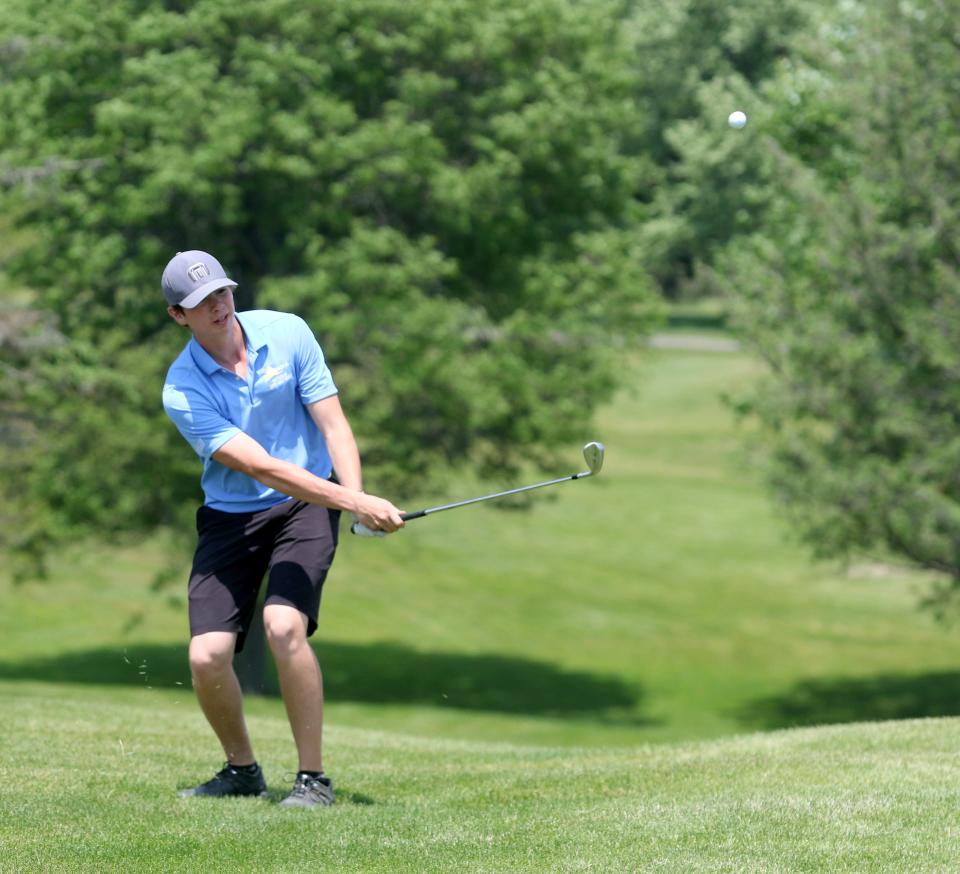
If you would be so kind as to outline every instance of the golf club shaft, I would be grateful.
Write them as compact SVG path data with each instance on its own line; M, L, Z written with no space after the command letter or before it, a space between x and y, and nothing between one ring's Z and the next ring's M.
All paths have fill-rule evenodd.
M574 474L526 486L520 487L483 496L429 508L408 514L403 514L404 521L411 519L480 502L499 498L556 484L590 475L589 471Z
M487 495L408 513L401 514L402 520L407 521L435 513L532 490L586 477L592 475L590 470L534 484ZM358 522L354 522L351 528L352 533L370 536L381 536L384 532L372 530Z

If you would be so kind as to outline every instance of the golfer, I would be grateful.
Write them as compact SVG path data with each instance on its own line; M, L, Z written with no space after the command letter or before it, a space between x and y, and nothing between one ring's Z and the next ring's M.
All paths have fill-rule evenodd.
M232 666L233 655L242 649L253 618L261 582L268 577L262 618L300 760L293 790L280 804L291 808L333 805L333 786L324 772L321 749L323 709L322 674L308 639L317 628L322 587L336 551L340 511L350 511L363 525L390 533L404 526L398 509L389 501L363 493L358 449L321 350L306 322L291 314L268 311L236 312L232 295L236 286L213 255L197 250L177 253L163 270L162 285L170 316L193 335L168 371L163 391L164 409L201 460L204 504L197 512L198 541L189 582L190 665L194 689L203 712L223 748L227 763L211 780L179 793L183 796L266 796L266 783L246 728L240 687Z

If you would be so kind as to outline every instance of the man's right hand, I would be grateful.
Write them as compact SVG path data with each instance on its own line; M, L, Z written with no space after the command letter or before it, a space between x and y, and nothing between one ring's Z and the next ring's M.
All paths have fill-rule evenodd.
M357 505L354 514L356 518L361 524L374 531L381 531L385 533L392 533L404 527L405 523L401 516L401 511L387 500L360 492L358 496Z

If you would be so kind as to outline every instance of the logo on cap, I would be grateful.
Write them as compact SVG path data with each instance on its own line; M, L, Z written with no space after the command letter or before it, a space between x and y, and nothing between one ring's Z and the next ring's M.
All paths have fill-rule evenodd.
M186 269L189 276L195 283L211 275L207 266L204 262L197 262Z

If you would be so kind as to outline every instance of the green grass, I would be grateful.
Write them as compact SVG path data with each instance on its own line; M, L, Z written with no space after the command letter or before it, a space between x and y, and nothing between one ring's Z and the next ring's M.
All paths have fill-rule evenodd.
M634 386L603 411L595 433L609 448L602 477L560 487L527 514L478 507L419 520L395 537L375 541L346 537L327 588L316 643L325 670L328 698L325 760L339 791L336 809L285 812L266 802L183 803L173 790L213 774L221 755L189 691L183 585L152 593L150 580L170 558L160 540L120 549L75 548L56 560L50 582L17 587L0 578L0 872L396 871L920 872L957 870L960 720L930 718L960 715L960 640L916 607L929 578L885 567L813 565L771 509L739 431L718 396L750 383L758 368L746 355L654 351L634 369ZM279 700L255 696L247 701L251 732L276 800L293 778L293 746ZM446 496L425 494L413 507L439 502ZM474 487L460 485L448 497L461 497ZM583 462L571 447L570 470Z
M956 870L960 792L960 720L932 720L787 731L684 744L591 749L453 741L334 726L328 733L339 800L334 809L289 812L261 800L210 801L177 799L174 789L206 777L216 754L187 692L0 682L0 872L289 872L293 871L396 872L764 872L942 872ZM279 712L252 716L251 729L260 740L274 801L292 781L288 727Z
M960 714L960 639L916 608L927 582L923 576L895 570L814 565L789 536L760 486L741 433L718 398L753 379L758 366L743 354L671 351L652 353L636 366L632 386L601 414L596 430L582 437L607 443L607 461L601 477L558 487L529 513L496 511L488 504L415 521L401 534L380 541L346 537L326 590L317 643L327 678L330 724L452 738L557 745L619 745L718 737L746 731L833 722ZM149 591L151 576L164 559L157 542L123 550L74 550L55 565L52 582L17 588L0 581L0 677L174 689L189 682L185 661L186 622L181 583L159 595ZM440 502L444 495L425 495L411 507ZM280 712L278 702L255 702L265 713ZM575 446L568 461L571 471L583 464ZM471 487L450 488L450 497L462 497Z

